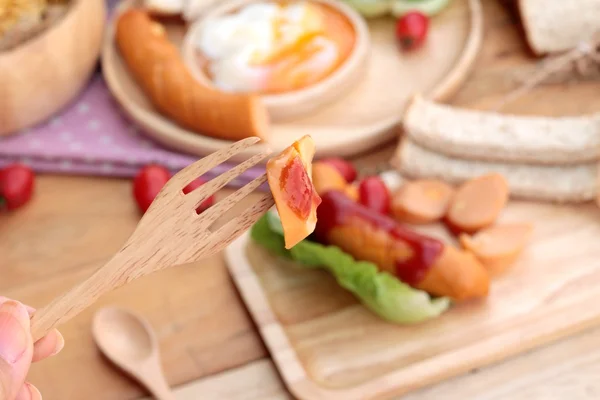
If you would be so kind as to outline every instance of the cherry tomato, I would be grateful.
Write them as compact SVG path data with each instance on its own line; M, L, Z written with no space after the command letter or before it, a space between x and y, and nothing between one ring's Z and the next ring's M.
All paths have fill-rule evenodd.
M159 192L170 178L171 176L169 170L162 166L152 164L144 167L140 170L134 179L133 184L133 194L140 211L144 213L149 207Z
M360 183L358 189L359 197L358 202L363 205L380 213L386 215L390 213L391 199L389 191L382 179L376 176L364 178Z
M199 177L186 186L183 190L184 195L192 191L203 185L206 181ZM214 204L215 200L214 194L201 203L195 211L199 214L207 209Z
M412 11L402 16L396 23L396 37L401 47L405 50L412 50L422 45L425 41L428 33L429 21L428 17L423 13L416 11Z
M329 158L321 161L330 165L336 169L343 176L345 180L349 183L353 182L357 176L357 172L353 165L348 161L341 158Z
M11 164L0 171L0 209L15 210L28 202L32 196L34 187L35 176L32 170L27 166L20 164Z

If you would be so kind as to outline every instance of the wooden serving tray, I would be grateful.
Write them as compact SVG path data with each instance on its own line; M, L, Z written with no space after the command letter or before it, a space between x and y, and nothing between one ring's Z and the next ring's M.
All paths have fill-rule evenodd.
M294 141L308 133L313 137L317 150L317 157L336 156L352 156L366 151L391 140L397 135L396 127L400 120L406 103L416 93L423 93L434 99L442 101L453 95L467 77L479 51L483 35L483 19L480 0L453 0L448 8L432 20L427 45L417 51L404 53L398 50L394 36L394 20L390 18L380 18L369 21L371 40L371 53L364 78L344 96L309 116L272 124L269 139L269 147L276 152L281 151ZM185 129L159 113L149 102L131 76L118 51L114 38L114 16L108 26L102 51L103 74L111 92L129 116L141 126L147 134L164 145L188 153L204 155L218 150L231 143ZM174 43L180 45L186 28L183 24L171 23L165 25L169 36ZM264 150L264 145L259 144L235 156L233 160L243 160ZM125 0L119 6L116 15L128 8L140 5L140 0Z
M499 222L533 222L535 229L530 245L510 271L493 281L490 295L486 300L455 306L439 318L420 324L409 326L394 325L380 319L357 302L354 297L340 287L327 272L308 270L270 255L267 251L252 243L248 234L235 241L225 252L230 271L289 390L300 399L385 399L449 378L526 351L600 323L600 290L600 248L596 240L600 235L600 210L593 205L573 207L527 202L511 202ZM424 231L447 241L452 240L442 228L428 227Z

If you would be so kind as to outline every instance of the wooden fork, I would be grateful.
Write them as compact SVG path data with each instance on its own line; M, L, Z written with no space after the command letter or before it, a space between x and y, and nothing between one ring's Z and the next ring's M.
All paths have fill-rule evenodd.
M194 211L203 201L272 152L267 150L257 154L184 196L182 189L195 179L229 158L261 140L253 137L239 141L192 164L179 172L168 181L144 215L133 234L111 260L90 277L35 313L32 319L32 331L34 340L38 340L55 327L71 319L98 299L101 295L153 272L172 266L190 263L217 253L238 237L263 215L274 203L271 193L266 194L242 213L214 231L210 229L216 220L241 200L267 181L265 173L199 215Z

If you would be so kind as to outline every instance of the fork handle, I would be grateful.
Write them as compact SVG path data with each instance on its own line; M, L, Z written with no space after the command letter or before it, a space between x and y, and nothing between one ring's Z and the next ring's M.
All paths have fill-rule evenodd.
M115 257L88 278L74 287L70 290L62 295L56 298L49 304L43 308L35 312L31 320L32 330L32 334L34 342L40 339L57 326L70 320L95 302L99 297L108 292L119 287L133 279L124 273L124 264L119 261L121 253L120 251Z

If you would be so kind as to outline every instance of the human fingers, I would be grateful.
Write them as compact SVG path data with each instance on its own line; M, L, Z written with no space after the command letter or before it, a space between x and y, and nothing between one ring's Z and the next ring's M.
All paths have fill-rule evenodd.
M27 382L21 387L21 388L16 397L15 400L42 400L42 398L41 394L37 388L33 385Z
M34 314L35 310L36 309L32 307L25 304L23 304L27 310L30 316L31 316ZM4 303L2 302L12 300L4 296L0 296L0 304Z
M64 346L64 339L61 333L58 330L54 329L45 336L39 340L34 344L33 357L32 361L36 362L55 355L61 351Z
M23 385L31 363L33 351L33 342L30 329L30 320L27 309L22 304L12 300L6 300L0 304L0 399L14 399L21 389Z

